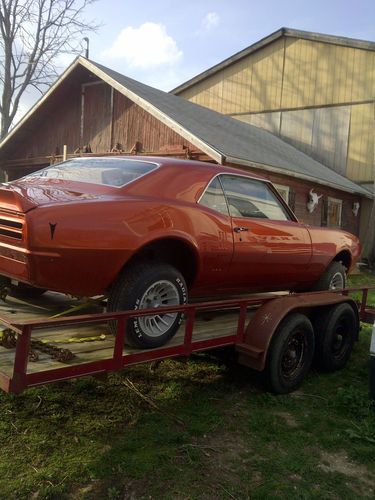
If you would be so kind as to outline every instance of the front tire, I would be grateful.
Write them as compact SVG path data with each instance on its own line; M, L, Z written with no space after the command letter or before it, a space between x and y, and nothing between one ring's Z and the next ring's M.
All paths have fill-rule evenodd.
M124 270L114 285L109 296L107 309L109 312L163 307L185 304L187 300L187 289L185 281L181 273L171 265L162 263L141 263ZM128 322L125 340L131 346L142 348L153 348L162 346L174 336L178 329L182 318L182 313L171 313L167 314L157 314L153 316L129 318ZM116 331L116 325L111 325L112 330Z
M266 375L269 389L276 394L285 394L293 391L299 387L310 369L313 359L315 343L313 327L310 321L305 315L298 313L292 313L283 320L277 329L274 335L267 354Z

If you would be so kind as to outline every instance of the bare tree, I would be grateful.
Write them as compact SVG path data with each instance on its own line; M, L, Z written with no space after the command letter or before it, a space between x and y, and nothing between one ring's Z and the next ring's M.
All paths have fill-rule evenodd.
M57 75L57 55L69 53L78 53L78 48L84 34L97 29L96 25L84 19L83 14L95 0L0 0L0 82L1 100L0 104L1 120L0 139L6 135L18 110L21 98L27 89L34 88L42 92L48 88Z

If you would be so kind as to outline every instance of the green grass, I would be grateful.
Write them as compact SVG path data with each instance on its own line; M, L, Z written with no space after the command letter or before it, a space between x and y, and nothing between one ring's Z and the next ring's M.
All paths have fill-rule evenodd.
M368 286L375 287L375 275L374 275L367 272L363 273L349 276L348 281L348 286L353 287L357 287ZM370 292L369 290L367 303L375 308L375 290ZM359 292L352 295L359 300L360 300L363 295Z
M88 378L30 390L19 396L0 394L0 499L84 499L163 498L169 499L254 498L374 498L375 492L375 415L369 407L367 362L371 329L365 325L350 362L344 370L333 374L323 374L312 371L300 390L288 396L275 396L265 392L258 375L242 367L224 364L206 355L194 355L188 363L165 361L151 371L147 365L111 375L105 380ZM375 282L373 277L353 276L350 281L353 286Z

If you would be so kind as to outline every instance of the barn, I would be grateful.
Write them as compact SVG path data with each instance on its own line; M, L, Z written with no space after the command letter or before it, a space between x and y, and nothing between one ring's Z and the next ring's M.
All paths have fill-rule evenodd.
M281 29L228 58L178 87L172 92L191 101L242 121L268 130L343 176L372 191L374 182L374 162L375 70L375 42L321 34L285 28ZM329 210L340 226L340 216L345 210L345 199L340 195L320 205L319 211ZM361 208L362 236L366 233L371 203L364 201Z
M21 121L4 139L0 145L0 165L9 180L14 179L67 157L98 155L115 155L124 154L169 156L195 159L234 166L259 173L273 181L301 221L319 225L340 226L358 235L359 229L359 216L354 208L372 196L366 189L268 131L191 102L184 98L152 88L87 59L79 56ZM311 213L306 209L310 190L322 196L318 209ZM329 205L330 200L341 200L339 213Z

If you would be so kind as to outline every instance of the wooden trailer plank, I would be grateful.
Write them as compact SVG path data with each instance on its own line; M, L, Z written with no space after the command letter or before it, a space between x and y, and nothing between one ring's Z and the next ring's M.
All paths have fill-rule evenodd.
M67 363L62 363L55 360L48 355L37 350L39 357L38 361L28 363L28 373L32 373L59 368L63 366L80 364L86 362L112 358L115 338L103 324L95 324L65 328L36 330L33 334L31 339L44 340L49 340L51 344L61 348L68 349L75 355L74 359ZM236 333L238 317L238 311L232 312L225 311L220 313L218 312L208 320L204 314L196 319L193 335L193 341L224 337ZM13 370L15 349L6 349L0 346L0 370L11 377ZM166 347L182 345L184 340L185 326L184 322L175 336L167 343ZM61 342L62 339L95 337L104 333L106 336L105 340L101 340L82 342ZM143 350L125 346L124 355L130 355ZM52 340L60 340L54 344ZM248 318L252 315L250 311Z
M70 350L75 356L70 362L64 363L58 362L49 355L36 349L38 360L28 362L27 374L32 374L101 360L112 359L114 351L115 338L110 331L108 322L76 324L46 328L35 328L32 332L32 340L39 340L57 347ZM61 294L48 292L40 298L23 300L8 296L5 302L0 301L0 316L9 322L16 322L20 324L25 321L36 319L39 320L48 319L57 314L84 303ZM197 312L193 332L193 341L203 341L236 334L239 315L239 307L234 307L230 309ZM15 358L15 348L9 349L0 346L0 372L12 378ZM185 323L183 322L175 336L164 347L174 347L184 345ZM102 312L103 306L95 304L91 304L73 314L96 312ZM144 350L125 346L123 353L126 356L146 351ZM251 305L248 309L247 322L256 309ZM152 352L157 349L147 349ZM104 335L104 339L98 338Z

